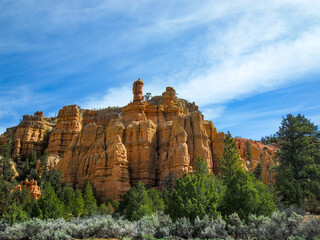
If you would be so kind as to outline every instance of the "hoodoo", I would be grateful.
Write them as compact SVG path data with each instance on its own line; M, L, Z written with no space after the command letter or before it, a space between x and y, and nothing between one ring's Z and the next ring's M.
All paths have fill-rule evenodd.
M102 199L118 199L129 189L140 181L152 187L164 185L168 179L179 177L185 172L190 172L194 169L196 160L200 156L206 161L211 172L218 173L218 159L222 156L224 133L218 132L211 121L206 121L194 103L190 103L177 97L172 87L167 87L162 96L156 96L147 101L144 100L143 91L143 82L139 79L133 83L133 101L122 108L109 108L98 110L79 109L76 105L65 106L60 110L56 119L48 119L38 112L33 116L24 116L23 120L18 126L11 129L13 134L14 142L14 154L18 156L30 153L30 149L34 148L39 152L43 151L45 129L51 130L48 147L50 167L55 167L62 170L64 181L69 183L83 185L89 180L94 186L98 195ZM244 169L252 171L259 161L264 166L272 166L273 151L266 145L252 144L253 156L248 160L244 154L245 143L240 138L237 142ZM270 172L264 171L262 181L267 182L271 180ZM6 136L6 132L0 139L0 146Z

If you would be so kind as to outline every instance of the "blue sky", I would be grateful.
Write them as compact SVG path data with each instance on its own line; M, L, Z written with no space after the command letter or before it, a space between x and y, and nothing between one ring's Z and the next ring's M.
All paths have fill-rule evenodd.
M198 104L206 119L211 120L219 131L230 131L235 136L257 139L276 132L284 115L302 113L319 126L320 119L320 0L288 0L178 1L127 0L119 1L85 1L77 0L63 1L1 0L0 5L0 132L4 132L7 127L17 125L24 114L32 114L38 110L43 110L46 116L54 116L63 105L77 104L84 108L100 108L110 106L125 106L132 98L132 82L139 77L145 82L144 91L157 95L161 94L167 86L173 86L180 97Z

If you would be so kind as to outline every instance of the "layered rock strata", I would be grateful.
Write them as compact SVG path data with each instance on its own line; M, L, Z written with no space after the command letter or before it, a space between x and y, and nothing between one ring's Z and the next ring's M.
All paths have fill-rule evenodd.
M236 143L242 162L243 167L247 172L254 171L257 165L261 162L262 170L262 181L267 184L274 181L274 175L272 172L272 168L276 163L275 157L275 153L278 149L275 144L271 145L265 145L260 142L236 137L235 139ZM249 142L251 157L248 156L248 146L247 142Z
M32 148L36 151L38 155L42 154L46 146L46 142L49 135L55 125L55 118L45 118L43 112L35 112L34 115L24 115L22 120L18 126L11 128L7 129L6 133L3 134L0 138L0 145L4 144L9 135L12 135L13 145L13 157L19 159L21 156L30 154Z
M18 155L29 152L32 145L40 152L40 147L45 129L53 128L49 141L49 163L51 168L55 167L63 171L63 181L84 186L88 180L93 184L99 197L103 200L108 198L113 199L118 199L131 187L141 181L152 187L164 185L171 179L179 177L185 172L190 172L194 170L196 161L200 155L206 161L211 172L218 173L218 159L223 155L223 147L224 133L218 132L211 121L204 120L196 105L176 97L173 87L167 87L163 94L144 102L143 89L143 83L139 78L133 85L133 101L122 108L109 108L98 110L79 109L76 105L65 106L60 110L55 122L49 123L39 112L31 117L26 117L14 130L14 154ZM271 166L272 156L266 151L252 143L252 159L247 159L244 153L245 142L238 139L237 145L246 170L253 171L260 159L265 169ZM272 177L267 171L263 173L265 183L270 181Z
M49 150L50 158L57 162L57 167L64 172L63 181L82 185L89 181L93 184L99 197L103 199L109 198L117 199L131 187L141 181L150 186L158 186L164 183L170 177L179 177L185 172L193 171L198 156L202 156L208 164L210 171L213 172L217 170L217 158L222 155L223 148L221 142L223 134L217 132L212 123L204 120L202 115L193 104L181 104L175 95L175 91L172 87L168 87L161 98L156 101L144 101L143 94L143 83L140 79L133 83L133 101L121 109L105 109L97 111L89 110L79 110L75 105L67 106L60 110L57 119L57 124L50 137ZM188 110L186 114L181 106Z

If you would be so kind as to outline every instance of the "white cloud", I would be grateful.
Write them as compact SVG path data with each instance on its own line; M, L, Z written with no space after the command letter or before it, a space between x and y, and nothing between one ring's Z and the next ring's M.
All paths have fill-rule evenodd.
M57 41L57 51L52 51L48 58L65 62L64 66L72 71L116 53L120 55L124 52L136 52L151 44L161 43L165 48L155 59L161 58L167 67L166 72L159 74L164 64L153 65L145 62L133 62L119 63L119 60L111 63L123 71L144 71L150 66L155 69L152 84L146 82L145 92L150 92L154 95L163 93L166 85L172 85L182 98L186 98L199 104L210 118L215 118L223 113L225 104L232 100L283 87L296 81L297 77L320 69L320 0L278 0L262 1L246 0L224 1L172 1L168 2L154 1L129 1L124 2L106 0L92 3L73 1L59 3L40 3L33 1L18 1L7 7L0 4L0 8L4 9L2 17L11 17L15 21L9 21L9 28L24 33L25 29L31 32L36 30L38 39L46 38L47 34L54 33L61 38L66 38L85 23L95 23L87 26L99 28L98 35L86 35L76 41L69 39L69 44L78 46L62 55L64 48ZM131 84L119 81L117 85L98 95L89 97L80 105L85 108L101 108L109 106L123 106L132 100ZM9 49L6 43L10 42L12 51L22 51L19 46L32 49L32 41L17 38L10 30L9 38L1 39L0 50ZM190 37L190 41L183 42L180 47L183 54L173 56L168 54L174 51L167 42ZM122 17L130 23L121 25L124 29L115 28L117 24L102 25L110 16ZM218 104L218 109L211 110L207 107L213 104ZM177 59L186 64L182 66L176 66ZM69 65L74 59L78 60L76 64ZM67 71L62 68L63 75ZM25 102L31 102L29 97ZM35 46L41 48L40 44Z
M205 119L208 119L213 120L221 116L224 111L225 111L226 107L227 106L221 106L223 105L219 106L215 105L214 106L210 106L210 108L206 108L200 109L202 113L205 117Z
M205 34L199 35L196 42L183 46L185 54L186 69L182 69L174 75L170 77L180 97L194 101L202 107L229 102L234 99L246 97L255 94L277 89L292 83L305 74L320 70L320 25L316 24L320 19L320 1L291 1L287 0L277 1L253 1L243 0L228 2L210 1L199 4L192 4L188 7L180 6L173 14L170 4L163 14L155 13L154 20L143 26L130 31L135 37L134 42L142 47L150 38L163 40L174 36L176 37L191 29L198 27L206 28ZM89 100L89 105L98 107L110 103L114 103L114 97L120 94L131 95L131 89L125 93L128 88L122 86L113 88L101 99ZM165 79L158 86L163 87L169 80ZM215 116L221 114L223 110L213 113L207 113ZM174 67L175 59L166 59ZM151 89L159 92L153 83ZM125 103L122 98L117 104ZM153 80L161 78L161 76L155 76ZM124 99L132 99L128 97Z
M132 102L132 90L127 86L122 86L124 87L109 88L104 96L100 97L96 96L91 97L82 103L81 106L83 108L94 109L105 108L111 106L117 106L121 107L127 105L131 100Z
M0 127L0 135L4 133L6 130L6 128Z
M303 34L297 39L290 42L283 42L277 43L271 46L267 46L252 53L244 56L240 55L230 58L227 57L221 65L217 66L213 66L207 70L207 72L179 85L177 89L180 94L194 100L201 105L206 105L226 102L245 95L259 93L272 90L294 81L303 74L320 70L320 28L315 28L310 31Z

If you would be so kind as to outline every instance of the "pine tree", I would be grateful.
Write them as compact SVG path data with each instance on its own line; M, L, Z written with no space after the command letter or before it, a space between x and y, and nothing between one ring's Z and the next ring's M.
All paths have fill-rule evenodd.
M13 134L11 129L10 128L7 132L6 141L4 145L0 148L0 156L6 157L6 156L10 158L11 158L11 154L13 149Z
M2 168L1 175L2 175L4 180L7 181L11 181L14 175L14 174L11 164L11 160L9 156L9 155L6 154L1 160L2 162Z
M251 175L247 174L241 167L241 162L235 142L229 132L228 133L224 141L224 151L222 159L220 161L220 176L224 179L224 183L226 187L226 190L219 209L224 217L227 218L231 213L237 212L240 217L247 220L250 214L264 215L270 215L276 208L274 203L272 194L267 191L267 187L261 182L257 180Z
M154 212L163 211L165 207L164 202L159 193L156 189L155 189L152 188L147 191L148 192L148 196L150 201L152 212Z
M143 183L139 182L138 184L129 190L126 194L122 196L122 199L118 208L117 211L128 219L131 220L138 220L144 216L147 215L151 215L153 212L153 205L152 201L149 197L148 192L145 188Z
M75 193L75 198L73 202L72 208L72 212L73 216L78 217L82 215L84 211L84 204L85 206L83 198L81 191L77 189Z
M41 197L39 200L39 206L42 212L42 215L44 219L52 218L54 219L62 217L64 217L64 208L63 204L58 198L54 190L49 182L47 182L44 186Z
M72 187L67 186L63 188L62 193L62 197L61 201L64 203L65 209L65 213L68 214L68 215L72 213L72 209L74 204L75 198L75 193Z
M254 174L256 178L257 179L261 181L262 179L262 173L263 171L262 164L260 161L255 168L254 170Z
M246 141L245 146L246 146L245 155L248 161L251 161L252 157L251 147L251 143L248 141Z
M99 210L100 214L105 215L112 215L114 211L114 209L111 203L111 202L106 203L108 204L103 203L100 205Z
M219 159L219 175L224 179L230 179L240 168L241 170L241 162L240 157L238 151L236 147L236 144L230 132L228 132L225 137L224 142L224 151L221 159Z
M62 182L62 171L58 169L55 169L48 171L46 178L45 179L44 178L45 182L50 182L51 185L56 193L60 193L61 192Z
M37 200L34 198L32 198L31 207L30 217L33 218L41 218L39 219L43 218L42 212L39 205Z
M45 150L40 163L41 175L42 180L46 181L46 180L48 173L48 158L49 156L48 149L45 149Z
M226 218L231 214L235 212L239 214L239 218L247 220L251 214L260 215L269 215L276 210L276 206L273 200L273 197L271 193L267 191L267 187L261 182L255 179L253 176L249 175L240 169L236 171L232 177L226 181L226 185L227 189L224 196L220 208L222 215Z
M11 199L10 197L13 189L13 185L11 183L4 180L2 179L4 178L0 177L0 216L4 214L5 213L12 202L10 201Z
M310 120L299 114L296 117L290 114L283 118L281 125L277 133L279 138L280 150L277 155L279 161L279 165L276 170L277 174L276 179L276 185L283 197L284 201L288 204L295 204L299 206L303 205L305 199L312 198L320 199L320 141L319 143L320 133L317 126L313 124Z
M0 156L0 159L2 161L2 165L1 169L2 169L1 173L0 173L3 178L5 181L9 181L13 178L14 174L11 164L11 157L13 138L12 131L9 129L7 133L7 136L5 144L1 147L0 151L0 155L2 158L2 160Z
M84 215L85 215L89 216L94 214L97 213L98 209L98 208L95 196L94 195L92 187L90 183L91 182L88 182L85 189L84 196Z
M27 213L23 210L21 205L16 205L18 204L13 203L8 209L6 213L3 216L3 218L9 222L11 224L18 222L20 222L24 221L27 217Z
M203 217L206 215L212 218L216 217L218 214L217 208L219 201L219 184L221 185L215 177L211 174L209 172L206 162L200 157L196 163L196 167L195 171L192 175L185 173L182 178L178 179L174 188L169 193L167 200L167 207L166 212L174 219L185 217L193 221L197 217Z

